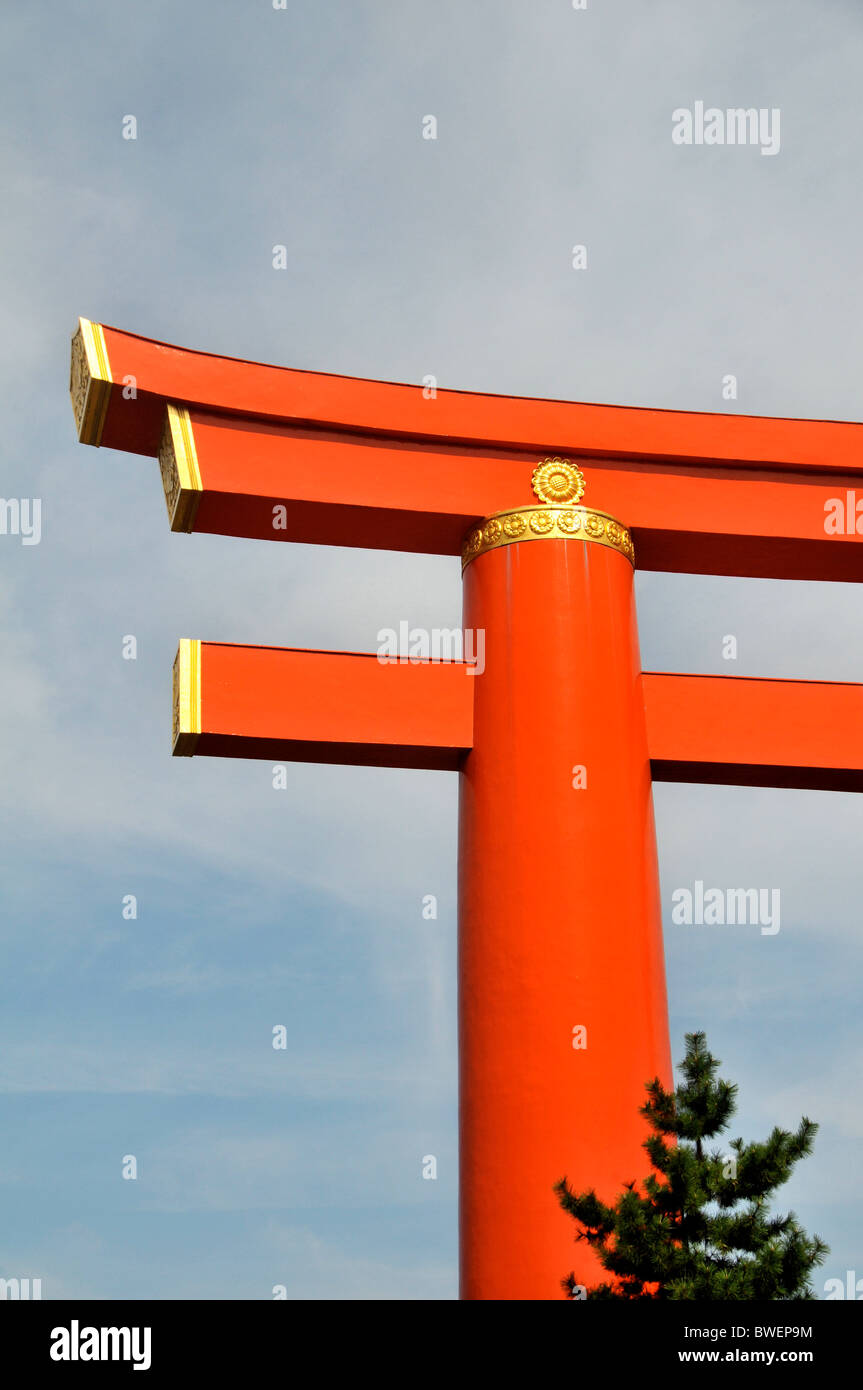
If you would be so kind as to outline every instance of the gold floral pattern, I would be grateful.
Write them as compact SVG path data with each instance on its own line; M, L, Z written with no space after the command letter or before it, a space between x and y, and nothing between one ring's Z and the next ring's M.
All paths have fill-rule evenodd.
M79 442L100 446L104 423L110 400L112 383L104 335L102 327L82 318L71 342L70 392Z
M70 377L70 392L77 431L80 433L84 419L90 378L81 329L72 337Z
M172 678L172 737L171 744L172 748L176 745L180 727L180 650L178 649L173 665Z
M542 462L534 471L532 477L532 486L535 494L540 501L552 505L579 502L584 492L585 480L581 470L569 460L555 456Z
M187 409L167 403L158 457L171 530L191 532L194 527L194 519L203 489L192 422Z
M544 539L565 539L574 537L584 542L598 543L622 554L635 566L634 548L630 533L621 523L601 512L586 508L546 507L524 507L495 515L470 532L462 550L462 568L486 551L522 541L527 542Z
M181 490L181 485L169 419L166 412L158 457L162 481L168 512L169 522L173 524L177 503Z
M524 533L527 524L522 513L512 513L503 520L503 528L507 536L511 538L516 538Z

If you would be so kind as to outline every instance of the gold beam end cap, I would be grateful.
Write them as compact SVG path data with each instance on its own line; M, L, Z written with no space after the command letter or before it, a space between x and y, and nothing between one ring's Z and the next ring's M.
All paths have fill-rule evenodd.
M96 447L100 445L111 394L112 379L103 327L82 317L72 338L70 370L70 393L79 441Z
M163 487L172 531L191 532L203 488L192 421L188 409L167 403L158 457Z
M193 639L181 639L173 666L173 695L172 750L174 756L193 756L201 733L201 641Z

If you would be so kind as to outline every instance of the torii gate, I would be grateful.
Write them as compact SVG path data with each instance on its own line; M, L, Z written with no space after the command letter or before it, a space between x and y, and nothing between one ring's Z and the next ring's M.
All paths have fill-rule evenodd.
M574 1259L572 1224L558 1206L551 1188L561 1175L610 1199L645 1168L639 1107L646 1078L671 1076L651 780L863 791L863 684L641 673L632 569L815 580L863 580L863 425L599 406L419 388L274 367L179 349L81 319L72 343L71 392L80 441L159 458L172 530L463 556L465 629L484 633L484 659L383 664L376 656L181 641L174 669L173 753L459 770L459 1011L461 1293L467 1299L554 1299Z

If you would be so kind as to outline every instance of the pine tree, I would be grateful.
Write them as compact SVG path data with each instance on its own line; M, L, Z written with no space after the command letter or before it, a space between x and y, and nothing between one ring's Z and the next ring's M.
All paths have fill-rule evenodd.
M732 1140L725 1155L705 1145L727 1128L736 1107L737 1086L716 1077L720 1062L708 1051L704 1032L686 1034L686 1055L681 1068L683 1079L674 1091L665 1091L658 1078L647 1084L648 1100L640 1109L654 1130L644 1145L654 1170L638 1189L635 1182L628 1183L613 1207L600 1202L594 1190L573 1193L565 1178L554 1185L561 1205L580 1225L576 1240L585 1240L613 1279L588 1290L590 1299L747 1300L814 1299L808 1280L812 1270L823 1261L829 1249L817 1235L809 1239L794 1215L770 1216L768 1201L789 1176L797 1161L811 1152L818 1126L804 1116L795 1133L776 1128L762 1144ZM581 1287L571 1273L561 1284L569 1298L576 1298Z

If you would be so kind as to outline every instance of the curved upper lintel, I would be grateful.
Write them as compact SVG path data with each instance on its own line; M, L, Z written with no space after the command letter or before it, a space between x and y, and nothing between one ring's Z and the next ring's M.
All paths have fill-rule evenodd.
M560 451L584 457L654 460L694 464L863 474L863 424L614 406L450 390L436 386L399 384L262 364L180 348L82 319L73 342L73 396L81 441L154 456L159 452L165 408L170 401L198 409L293 426L533 452Z
M81 440L159 458L171 529L260 539L456 555L482 519L529 504L536 468L567 455L588 486L590 506L616 517L631 534L641 570L863 583L863 425L590 405L433 389L274 367L180 349L82 319L72 345L72 398Z

